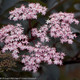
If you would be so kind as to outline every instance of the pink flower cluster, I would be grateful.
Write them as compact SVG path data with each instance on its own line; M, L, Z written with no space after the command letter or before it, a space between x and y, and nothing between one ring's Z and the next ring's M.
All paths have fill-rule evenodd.
M69 42L67 43L72 44L73 41L72 40L77 36L74 34L72 34L72 32L70 28L70 24L74 22L76 23L74 24L78 24L80 22L78 20L74 19L74 14L72 13L65 13L59 12L61 13L54 13L48 17L51 19L47 20L46 24L47 23L50 29L50 33L51 37L57 38L60 37L60 39L61 43L65 42Z
M59 65L57 64L62 65L62 59L64 59L65 54L63 53L56 52L56 49L55 48L51 48L48 46L44 46L40 43L39 42L34 46L36 47L30 47L32 46L28 47L30 46L27 47L29 51L30 52L34 54L28 55L23 55L22 58L23 56L22 63L26 64L25 65L23 68L23 70L27 71L25 70L27 70L31 71L36 72L40 66L41 61L42 62L45 62L49 64L55 64Z
M10 25L4 26L4 27L0 29L0 42L4 42L5 44L5 45L2 49L3 54L6 50L8 50L12 52L12 56L16 59L20 57L19 56L18 54L21 52L18 50L25 50L25 49L31 54L27 55L22 54L22 58L21 62L24 63L25 66L22 69L26 71L26 70L36 72L40 66L40 63L43 62L50 64L53 64L62 65L62 60L63 60L65 55L64 53L60 53L55 50L57 49L53 47L53 48L50 47L42 44L42 43L38 42L34 47L30 45L28 41L28 37L27 36L23 34L24 29L22 28L20 24L15 25L17 26L12 25L8 24ZM35 36L39 38L41 42L49 42L49 38L47 34L49 30L50 33L50 36L56 38L60 38L61 43L68 42L70 44L72 44L73 40L76 36L77 35L73 34L70 28L70 24L74 22L76 23L74 24L78 24L80 22L74 18L74 14L70 13L65 13L59 12L61 13L53 13L53 14L49 16L49 20L47 20L46 24L42 26L39 29L35 28L34 28L30 31L32 31L32 35L33 37ZM37 19L37 14L40 13L43 15L45 15L47 10L47 8L42 6L38 3L31 3L27 6L29 7L25 7L23 4L20 8L16 8L12 11L10 11L10 15L9 19L11 20L11 19L15 21L19 20L36 19Z
M22 50L26 49L27 43L28 45L28 40L27 35L26 37L23 33L22 35L23 31L23 28L19 26L22 26L19 24L15 25L17 26L12 25L8 25L3 27L0 31L0 41L5 43L5 45L2 49L3 54L6 50L10 50L12 52L12 56L16 59L20 56L18 56L19 51L18 48Z
M43 15L45 15L47 10L47 8L42 6L38 3L31 3L27 6L29 7L25 7L23 4L20 8L16 8L12 11L10 11L10 18L9 16L10 21L12 18L14 21L21 20L33 19L37 19L37 14L40 13Z
M49 42L49 38L47 37L47 33L48 29L47 25L45 25L41 26L41 27L38 31L37 28L33 28L32 31L32 36L38 36L36 37L40 38L41 42L45 42L43 41Z

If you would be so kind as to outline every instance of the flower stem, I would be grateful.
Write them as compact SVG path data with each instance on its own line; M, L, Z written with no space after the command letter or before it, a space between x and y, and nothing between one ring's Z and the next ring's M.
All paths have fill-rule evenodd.
M30 33L32 28L31 24L31 20L29 18L29 25ZM32 35L31 33L31 37L32 39Z

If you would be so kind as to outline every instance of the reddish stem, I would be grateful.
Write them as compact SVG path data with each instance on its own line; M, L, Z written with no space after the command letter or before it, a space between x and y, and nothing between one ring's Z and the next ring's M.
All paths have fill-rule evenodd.
M31 20L29 18L29 28L31 29L32 28L31 24Z
M29 23L30 33L32 28L31 24L31 20L29 18ZM31 37L32 39L32 35L31 33Z

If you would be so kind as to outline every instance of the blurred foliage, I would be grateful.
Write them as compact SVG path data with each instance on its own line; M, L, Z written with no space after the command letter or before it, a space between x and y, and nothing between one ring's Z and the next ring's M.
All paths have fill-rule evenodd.
M62 51L66 53L67 56L65 57L63 66L62 67L60 66L58 67L54 65L42 65L38 72L36 73L26 72L28 71L24 72L21 69L23 64L22 64L18 61L19 62L15 62L17 63L17 67L15 68L10 69L8 72L4 71L5 72L0 72L0 76L3 77L38 77L38 79L43 80L80 80L80 74L79 76L80 72L80 65L74 65L72 65L76 63L80 64L80 24L77 26L76 27L73 23L71 26L72 31L78 36L74 41L75 42L71 45L67 44L68 43L62 44L58 42L60 41L56 40L46 44L49 44L47 45L53 46L54 42L56 42L56 45L55 45L58 51ZM42 5L47 7L48 9L47 14L45 16L37 15L39 16L37 20L32 20L32 27L39 27L39 26L44 24L46 19L48 19L48 17L51 13L63 11L61 12L71 12L75 14L75 18L77 18L80 22L80 0L0 0L0 29L3 25L12 24L21 23L25 30L24 33L29 35L29 37L31 36L29 32L29 26L28 21L21 21L23 20L15 22L11 20L11 22L8 18L9 14L9 11L13 10L16 7L20 7L22 3L23 4L27 6L29 4L27 3L34 2L34 3L38 2ZM37 40L36 38L35 43ZM53 38L52 40L54 40ZM74 68L72 67L74 66ZM72 69L74 70L71 70Z

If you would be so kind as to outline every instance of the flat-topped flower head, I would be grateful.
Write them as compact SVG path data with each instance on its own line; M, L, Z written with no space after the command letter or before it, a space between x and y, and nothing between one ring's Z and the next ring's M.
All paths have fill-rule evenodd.
M47 10L47 8L42 6L38 3L31 3L27 6L29 7L25 7L23 4L20 8L15 8L14 10L10 11L10 15L9 19L11 20L11 19L15 21L20 20L34 19L37 19L37 14L42 13L40 14L45 15Z
M44 46L39 42L35 45L34 49L30 47L31 48L28 47L29 52L33 52L35 54L27 55L23 55L22 58L22 63L24 63L25 67L24 65L23 70L28 71L26 70L36 72L40 66L41 61L42 62L45 62L49 64L51 64L62 65L62 61L64 58L65 54L63 53L56 52L56 49L54 48L52 48L48 46Z
M19 50L18 49L22 50L26 49L27 43L28 45L28 40L27 36L23 34L23 30L24 30L21 26L20 24L15 25L17 26L11 25L4 26L1 30L0 28L0 42L4 42L5 45L2 49L3 54L6 50L8 50L12 52L12 56L16 59L20 56L18 56Z
M60 37L60 39L61 43L68 42L70 44L74 43L73 42L73 40L76 36L76 35L72 33L70 26L70 24L74 22L75 24L79 24L79 21L74 18L74 14L72 13L65 13L59 12L61 13L54 13L48 17L51 19L47 20L46 24L47 23L50 29L50 33L51 37L57 38Z
M45 25L41 26L41 27L38 31L37 28L33 28L32 31L32 36L38 36L36 37L40 38L41 43L42 42L47 41L45 42L49 42L49 37L47 36L47 32L49 28L48 27L47 25Z

